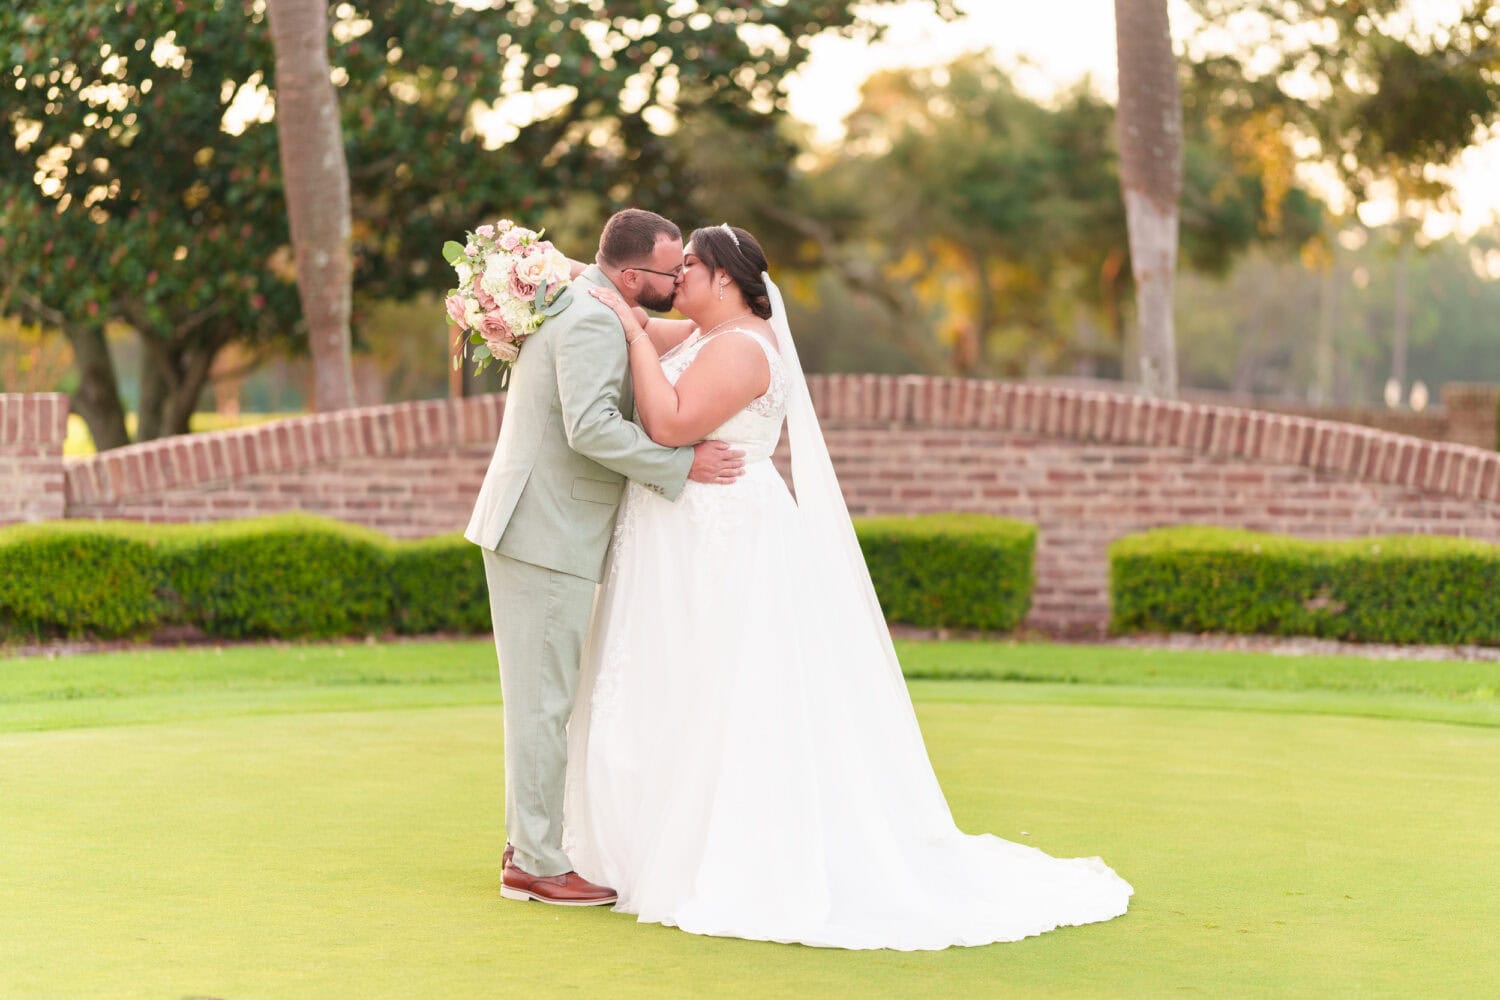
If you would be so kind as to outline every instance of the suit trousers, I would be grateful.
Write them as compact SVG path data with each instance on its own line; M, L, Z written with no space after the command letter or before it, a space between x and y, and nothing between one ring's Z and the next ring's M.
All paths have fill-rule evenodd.
M591 580L519 561L482 547L501 679L504 716L505 816L508 838L515 851L514 863L525 872L541 877L571 872L572 866L562 847L563 814L567 748L566 728L576 694L583 644L590 619L596 584Z

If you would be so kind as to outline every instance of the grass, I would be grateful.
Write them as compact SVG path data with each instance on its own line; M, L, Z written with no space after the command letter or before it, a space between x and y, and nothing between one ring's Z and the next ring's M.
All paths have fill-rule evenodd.
M1500 726L1500 664L1458 661L1383 661L1350 656L1296 656L997 642L897 642L913 694L925 700L991 700L1001 691L1007 701L1080 704L1245 709L1400 718ZM487 639L451 642L254 645L166 650L155 648L54 659L34 658L0 659L0 731L174 721L243 714L489 704L498 694L494 648Z
M1500 976L1491 933L1500 923L1492 860L1500 854L1500 666L1012 644L908 643L901 648L930 752L959 823L1065 855L1100 853L1137 887L1125 918L1006 945L923 954L849 953L695 937L612 913L501 903L496 891L502 801L500 716L492 646L478 642L147 650L64 659L0 659L0 996L407 997L535 996L1456 997L1483 995ZM1425 722L1452 713L1464 726Z

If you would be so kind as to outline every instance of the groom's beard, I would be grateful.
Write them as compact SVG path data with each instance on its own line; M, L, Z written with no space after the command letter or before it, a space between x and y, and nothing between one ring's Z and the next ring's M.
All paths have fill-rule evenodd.
M638 296L637 301L640 306L653 312L664 313L671 310L675 299L675 289L663 296L653 296L648 292L644 291Z

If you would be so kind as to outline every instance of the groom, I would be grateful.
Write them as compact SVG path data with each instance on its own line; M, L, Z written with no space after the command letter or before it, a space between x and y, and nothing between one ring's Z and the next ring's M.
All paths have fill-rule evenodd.
M702 483L730 483L743 472L743 454L718 441L678 448L659 447L627 416L633 408L627 349L619 319L585 291L591 287L614 288L628 304L662 312L671 309L684 258L679 227L655 213L629 208L610 217L602 232L596 264L583 269L550 310L551 317L527 339L513 368L498 443L464 537L482 548L500 668L504 711L507 846L502 877L502 897L567 905L614 904L616 892L577 875L561 847L567 722L573 703L585 633L626 478L675 500L689 478Z

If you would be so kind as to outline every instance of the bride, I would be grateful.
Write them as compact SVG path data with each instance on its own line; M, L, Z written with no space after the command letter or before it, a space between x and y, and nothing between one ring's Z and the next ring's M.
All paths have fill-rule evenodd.
M1107 920L1125 912L1132 888L1098 858L1058 859L990 835L968 836L957 829L930 764L906 687L823 441L781 303L759 244L746 230L725 225L692 233L675 299L686 321L647 319L608 289L592 290L625 324L638 417L651 437L665 446L720 439L745 451L746 474L731 487L688 485L675 503L632 483L623 500L584 658L579 693L569 726L564 848L581 875L619 890L618 910L695 933L843 948L931 949L1015 940L1063 926ZM787 420L795 500L770 460Z

